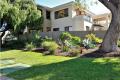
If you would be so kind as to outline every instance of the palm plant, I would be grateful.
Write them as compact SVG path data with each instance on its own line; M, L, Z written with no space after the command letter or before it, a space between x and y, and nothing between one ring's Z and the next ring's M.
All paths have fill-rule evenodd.
M75 0L74 7L75 10L77 15L80 15L85 14L86 4L85 5L85 0Z

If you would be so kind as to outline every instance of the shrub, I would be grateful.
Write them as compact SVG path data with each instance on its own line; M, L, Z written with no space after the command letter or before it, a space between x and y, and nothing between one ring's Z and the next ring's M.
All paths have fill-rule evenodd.
M94 43L102 43L102 39L99 38L94 35L96 34L91 34L93 33L86 35L85 37Z
M80 54L80 49L74 49L76 48L72 49L69 51L69 56L72 57L76 56Z
M46 49L47 50L49 50L51 54L54 54L55 50L59 47L57 43L53 41L43 41L42 43L42 47Z
M24 47L27 47L27 45L32 45L32 44L36 47L40 47L41 43L43 40L39 34L39 32L36 32L34 33L22 35L26 37L26 46Z
M91 48L95 48L96 47L95 43L94 45L92 41L88 39L84 39L81 44L83 44L81 45L87 49Z
M65 41L63 40L71 39L72 38L71 34L67 32L63 32L60 36L60 40Z
M73 36L71 40L73 44L77 45L81 43L81 38L76 36Z
M71 34L67 32L63 32L60 36L61 41L64 43L69 43L69 45L74 45L74 46L79 44L81 42L81 38L76 36L72 36Z
M32 35L31 39L28 40L28 44L32 44L31 43L35 45L33 46L40 47L41 43L43 40L39 34L40 33L36 33Z
M26 43L25 49L26 48L27 50L31 50L36 47L32 42L30 43Z
M6 42L6 45L5 43L3 47L11 49L19 49L25 47L25 41L21 40L13 40Z
M67 46L63 46L63 50L64 52L68 52L69 51L69 47Z
M81 38L76 36L74 36L67 32L63 32L60 36L60 38L63 44L63 49L62 47L63 51L67 52L65 51L67 51L71 48L75 47L79 45L80 45L81 41Z
M48 37L47 35L43 40L46 41L53 41L53 39Z

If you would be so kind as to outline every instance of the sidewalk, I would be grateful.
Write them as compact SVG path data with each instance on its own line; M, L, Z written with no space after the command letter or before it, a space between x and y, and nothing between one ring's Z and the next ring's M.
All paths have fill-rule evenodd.
M16 80L5 76L0 76L0 80Z

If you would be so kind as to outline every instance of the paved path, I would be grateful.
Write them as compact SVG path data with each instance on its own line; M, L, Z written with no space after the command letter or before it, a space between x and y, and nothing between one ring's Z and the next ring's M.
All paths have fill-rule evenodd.
M15 80L15 79L7 77L5 76L8 74L16 71L25 69L30 67L30 65L19 63L15 63L15 61L13 60L0 60L0 65L6 65L4 66L0 66L0 80Z
M4 76L0 76L0 80L15 80L15 79Z

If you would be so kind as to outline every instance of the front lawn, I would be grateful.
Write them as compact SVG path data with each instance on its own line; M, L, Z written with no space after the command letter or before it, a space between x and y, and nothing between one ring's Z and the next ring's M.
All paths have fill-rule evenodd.
M2 52L0 54L0 59L11 59L15 60L16 63L22 63L31 65L32 67L29 68L24 70L17 71L13 73L6 75L8 76L16 79L17 80L120 80L120 58L72 58L68 57L52 56L43 56L42 54L33 52L24 52L20 50L12 50L8 51Z

